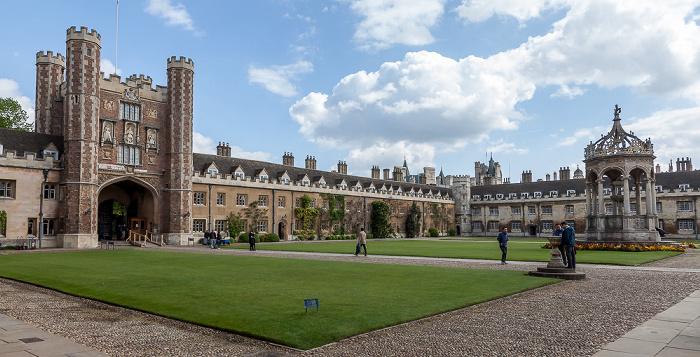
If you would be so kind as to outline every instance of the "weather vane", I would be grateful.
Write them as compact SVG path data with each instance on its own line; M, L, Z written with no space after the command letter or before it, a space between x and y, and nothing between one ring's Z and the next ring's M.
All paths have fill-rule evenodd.
M621 111L621 109L616 103L614 112L615 118L619 118L619 115Z

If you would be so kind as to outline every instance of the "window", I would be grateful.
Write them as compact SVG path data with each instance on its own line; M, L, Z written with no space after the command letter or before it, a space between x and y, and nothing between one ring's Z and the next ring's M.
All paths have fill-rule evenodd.
M234 176L237 178L241 178L239 179L243 180L245 179L245 173L243 172L235 172Z
M659 213L663 212L662 207L662 203L660 202L656 202L656 212Z
M575 221L573 220L566 220L568 226L569 226L573 229L575 229Z
M677 207L678 212L688 212L692 211L692 202L690 201L677 201Z
M127 103L121 102L120 107L119 118L121 119L135 121L140 121L140 108L138 105Z
M43 222L42 226L43 234L46 235L55 235L54 219L44 219Z
M574 205L566 205L565 208L565 213L568 214L574 214Z
M498 209L498 207L489 207L489 214L492 215L497 215L499 214Z
M513 206L515 207L511 207L511 215L521 215L521 207L517 207Z
M27 235L36 235L35 227L36 223L36 219L34 218L29 218L28 220L27 227L28 227L27 231Z
M193 197L193 204L196 205L204 205L205 199L205 192L194 192Z
M247 195L238 194L237 197L236 202L236 206L246 206L246 203Z
M214 177L218 174L218 170L213 168L206 171L210 174L209 175Z
M542 221L542 231L545 232L553 231L553 221Z
M552 215L552 206L546 205L548 206L542 206L542 214L545 215Z
M283 179L282 177L282 182L285 184L289 184L290 180L289 178L285 177Z
M259 180L260 182L264 182L268 180L269 180L269 176L267 175L259 175Z
M315 208L315 199L311 200L310 204L310 208ZM359 209L358 210L359 212Z
M536 213L536 207L534 206L528 206L528 214L531 215L535 215Z
M322 207L324 210L327 209L328 203L328 201L326 200L322 200Z
M678 227L679 231L686 230L690 230L690 231L694 230L694 223L692 219L679 219L678 222Z
M224 232L222 235L225 235L225 230L227 229L227 221L225 220L215 220L214 230L218 232Z
M193 232L204 232L205 222L205 220L198 219L194 219L196 220L193 220Z
M567 190L566 195L568 196L566 197L573 195L577 194L576 193L576 191L574 190Z
M399 214L404 214L405 212L405 207L400 207L399 210Z
M473 207L472 210L472 215L476 216L481 215L481 207Z
M46 150L43 151L43 156L46 157L51 156L55 159L54 160L58 161L59 157L59 155L58 151Z
M527 198L529 197L529 193L526 192L524 193L519 194L521 195L521 198Z
M301 207L301 202L300 198L296 198L298 199L295 199L295 207L297 208Z
M492 197L492 195L490 194L485 194L484 197L485 200L490 200Z
M261 195L260 197L259 195L258 206L263 207L267 207L267 196L263 195Z
M534 192L534 197L537 198L542 197L542 192Z
M496 194L496 198L499 199L503 199L504 197L504 195L502 194Z
M217 205L221 206L225 205L225 194L223 193L217 193L217 200L216 198Z
M285 197L279 197L278 200L278 207L280 208L284 208L285 206Z
M511 231L515 232L517 231L521 231L521 222L519 221L515 221L511 222Z
M660 193L664 190L663 189L661 185L656 185L655 188L656 191Z
M558 191L550 191L549 193L549 197L553 197L558 195Z
M499 231L499 221L489 221L488 224L488 230L491 231Z
M310 180L302 180L302 186L306 186L310 185Z
M478 195L473 195L472 198L474 200L479 200L480 198L480 196Z
M119 145L118 157L117 162L121 164L130 165L141 165L140 148L133 146Z
M611 188L604 188L603 190L603 194L606 195L610 195L612 191Z
M517 193L509 193L509 197L510 199L517 198Z
M473 224L473 231L481 231L483 230L482 226L482 222L480 221L474 221Z
M613 214L613 205L611 204L605 204L605 214Z
M630 213L636 213L637 211L636 203L630 203Z
M295 229L300 229L301 225L300 224L300 220L296 220L294 224ZM347 223L346 226L347 228Z
M51 184L45 184L44 187L43 198L46 199L55 199L56 197L55 192L56 194L55 185Z

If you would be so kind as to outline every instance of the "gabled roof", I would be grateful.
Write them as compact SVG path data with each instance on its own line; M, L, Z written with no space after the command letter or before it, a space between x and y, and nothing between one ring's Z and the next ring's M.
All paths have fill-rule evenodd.
M43 158L43 151L52 144L59 153L61 158L63 154L63 142L64 144L63 136L58 136L25 131L13 129L0 128L0 144L2 144L4 153L8 151L15 151L17 156L24 156L25 152L36 153L38 158Z

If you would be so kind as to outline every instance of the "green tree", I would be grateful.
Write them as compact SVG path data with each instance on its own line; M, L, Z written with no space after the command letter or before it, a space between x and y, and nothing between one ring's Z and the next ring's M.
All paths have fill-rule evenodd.
M301 196L301 207L297 207L294 212L296 217L300 220L302 225L301 229L295 231L295 234L298 234L302 236L302 238L307 239L314 233L310 228L311 224L319 215L319 210L310 207L311 199L308 195Z
M343 222L345 214L345 196L338 194L322 193L321 196L323 198L327 201L327 209L320 209L320 214L321 220L327 222L329 228L331 231L335 222ZM332 232L338 234L344 234L344 227L341 225L338 232Z
M406 220L406 234L408 238L413 238L417 236L420 232L420 227L421 211L415 201L414 201L412 205L409 210Z
M17 101L9 97L5 98L0 98L0 127L4 128L24 130L25 131L32 131L33 124L28 122L28 116L25 110L23 110Z
M391 213L391 209L387 203L383 201L374 201L371 205L371 221L370 225L371 231L375 237L379 237L383 238L389 236L389 230L390 226L389 221L389 217Z
M253 201L247 206L249 207L244 208L244 216L248 219L250 226L251 230L257 233L259 228L258 223L261 219L267 215L268 209L262 209L258 207L258 201Z
M244 220L240 212L234 213L231 211L227 217L227 227L229 231L230 237L234 238L239 236L242 231L243 233L244 225Z

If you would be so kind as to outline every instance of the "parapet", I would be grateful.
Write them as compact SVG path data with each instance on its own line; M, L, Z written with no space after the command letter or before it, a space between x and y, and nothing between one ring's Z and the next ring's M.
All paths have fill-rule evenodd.
M181 68L188 69L194 71L194 62L190 59L180 56L178 60L176 57L177 56L173 56L167 60L167 69L174 68Z
M138 75L134 74L127 78L126 82L128 85L132 85L150 88L152 87L152 80L150 76L146 76L142 74Z
M93 29L88 33L88 27L81 27L79 31L73 26L67 30L67 41L74 40L80 40L92 42L98 44L96 45L101 45L101 36L97 31Z
M36 53L36 64L44 63L60 65L60 66L65 67L66 62L64 56L58 53L54 56L52 51L47 51L45 54L42 50Z

